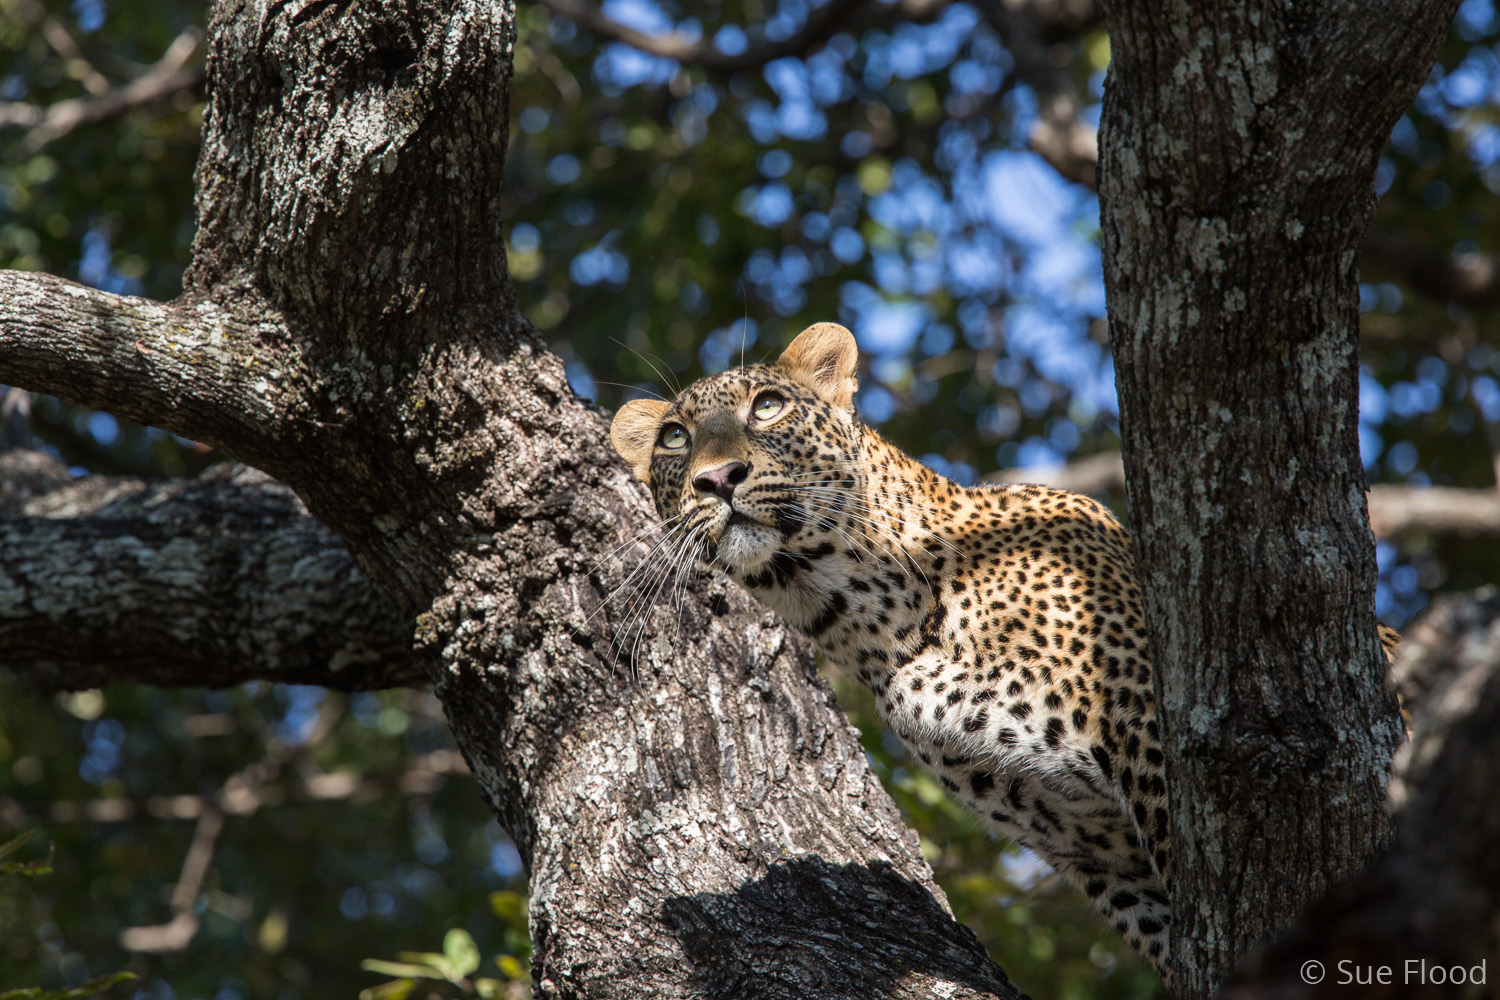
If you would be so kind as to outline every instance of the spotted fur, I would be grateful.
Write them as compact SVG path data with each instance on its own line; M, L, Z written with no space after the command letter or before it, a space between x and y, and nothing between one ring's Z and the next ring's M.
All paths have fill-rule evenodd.
M1161 976L1167 977L1170 915L1166 885L1171 875L1165 776L1140 597L1127 534L1108 510L1085 496L1038 486L960 487L901 452L859 421L852 404L857 354L852 335L832 323L805 330L775 364L750 365L699 381L671 401L634 401L616 415L613 443L651 490L661 516L705 562L726 573L811 638L832 663L870 688L887 726L948 790L997 830L1036 852L1088 897L1094 907Z

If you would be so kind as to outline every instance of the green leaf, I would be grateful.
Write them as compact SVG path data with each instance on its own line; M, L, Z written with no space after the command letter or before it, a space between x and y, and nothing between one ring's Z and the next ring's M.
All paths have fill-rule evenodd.
M431 967L437 973L431 978L440 978L452 981L463 977L453 975L453 969L446 956L438 953L404 952L398 952L398 958L402 961Z
M482 1000L499 1000L503 995L505 985L502 981L491 978L477 978L473 983L475 991Z
M91 980L80 986L66 992L64 996L69 1000L92 996L105 991L119 984L137 981L140 977L133 972L125 971L118 971Z
M502 973L509 979L515 981L524 981L529 979L529 974L524 963L514 956L508 955L497 956L496 962Z
M49 845L46 858L24 862L0 862L0 875L16 874L30 876L49 874L53 872L52 862L54 854L55 845ZM14 853L35 837L39 830L34 828L0 845L0 858Z
M134 973L126 971L118 971L103 976L97 977L77 987L59 991L46 990L39 987L32 987L6 991L0 994L0 1000L74 1000L94 996L122 983L135 981L140 978Z
M49 857L28 862L12 862L0 863L0 875L15 874L26 876L34 876L50 874L54 871L51 852L49 851Z
M451 969L457 974L456 978L462 978L473 972L479 967L481 960L480 951L470 934L462 928L454 928L449 930L445 936L443 947L445 956Z
M395 977L404 977L438 979L447 979L447 975L437 967L426 964L419 964L372 959L366 959L359 964L361 969Z
M412 992L416 984L415 980L407 978L400 978L380 985L362 990L359 994L359 1000L405 1000Z
M39 831L33 828L0 845L0 859L17 851L34 837ZM0 994L1 998L9 994Z

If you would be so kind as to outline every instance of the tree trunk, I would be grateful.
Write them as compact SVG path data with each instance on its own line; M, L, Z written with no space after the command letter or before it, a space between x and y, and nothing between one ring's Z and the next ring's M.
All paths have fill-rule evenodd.
M1500 773L1500 594L1492 587L1478 593L1439 596L1409 632L1393 672L1404 703L1413 715L1412 739L1397 755L1391 798L1399 825L1398 842L1374 866L1317 903L1289 935L1251 962L1245 977L1225 993L1224 1000L1331 1000L1356 994L1363 1000L1431 1000L1493 996L1500 971L1500 885Z
M1175 5L1123 1L1109 6L1112 58L1101 125L1100 181L1105 270L1133 535L1142 572L1171 791L1174 985L1184 998L1208 997L1254 944L1287 925L1311 898L1363 868L1391 835L1384 794L1390 754L1402 738L1373 623L1374 563L1357 437L1357 252L1374 203L1372 180L1380 147L1429 70L1456 3L1372 2L1299 5Z
M967 929L954 922L911 833L867 766L860 742L811 670L806 646L737 590L696 580L680 601L629 621L630 602L608 600L648 549L649 502L612 452L600 412L571 393L561 367L518 313L506 269L500 220L514 8L421 0L406 5L329 5L312 0L267 6L225 2L213 10L203 151L197 173L199 226L183 298L170 305L118 298L39 276L0 272L0 380L113 411L214 444L284 481L342 541L414 636L414 661L432 681L473 773L529 865L536 993L549 997L1017 997Z

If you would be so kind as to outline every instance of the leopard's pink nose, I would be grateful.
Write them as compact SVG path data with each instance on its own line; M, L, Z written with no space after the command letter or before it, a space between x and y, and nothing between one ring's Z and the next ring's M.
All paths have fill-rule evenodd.
M749 466L745 462L733 461L714 469L701 472L696 475L693 482L695 489L701 492L715 494L726 502L730 501L737 485L744 481L749 471Z

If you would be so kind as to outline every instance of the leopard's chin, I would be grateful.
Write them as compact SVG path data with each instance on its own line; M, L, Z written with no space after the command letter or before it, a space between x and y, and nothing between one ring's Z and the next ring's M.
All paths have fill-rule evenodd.
M727 519L716 544L716 559L729 567L741 573L754 573L766 565L780 548L782 537L777 529L750 519L735 511Z

